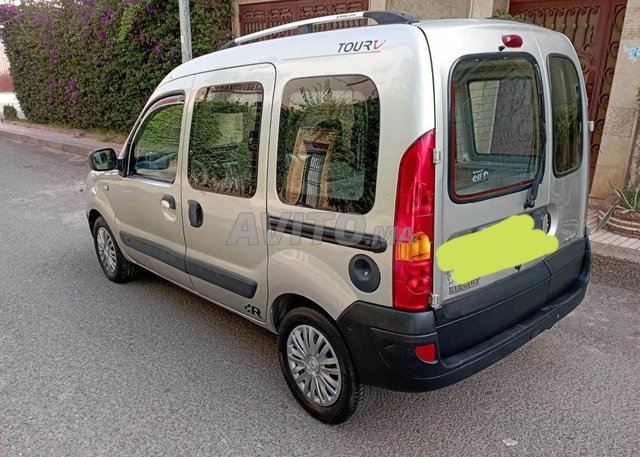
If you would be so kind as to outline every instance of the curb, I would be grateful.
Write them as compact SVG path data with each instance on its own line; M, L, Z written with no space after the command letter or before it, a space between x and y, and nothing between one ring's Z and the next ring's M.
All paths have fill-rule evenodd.
M2 137L30 145L54 149L60 151L84 157L88 157L88 155L92 150L96 149L102 145L105 147L113 147L117 150L122 146L109 143L102 143L94 140L91 144L81 144L81 141L74 142L44 138L39 136L33 136L28 134L6 130L0 128L0 137Z
M640 251L628 249L620 248L616 246L601 244L596 242L592 242L592 279L595 281L605 282L623 288L640 292Z
M24 143L36 146L47 147L76 155L87 156L90 151L85 147L57 141L47 140L20 134L19 133L3 131L0 130L0 136Z

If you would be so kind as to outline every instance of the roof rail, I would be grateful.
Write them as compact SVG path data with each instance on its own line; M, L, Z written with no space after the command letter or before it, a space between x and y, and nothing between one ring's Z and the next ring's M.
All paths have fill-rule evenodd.
M313 33L313 25L351 20L364 19L370 19L374 20L379 24L408 24L418 22L418 19L408 14L394 11L365 11L359 12L346 13L309 19L290 23L274 27L239 37L228 42L219 49L221 50L230 48L274 34L296 29L298 34Z

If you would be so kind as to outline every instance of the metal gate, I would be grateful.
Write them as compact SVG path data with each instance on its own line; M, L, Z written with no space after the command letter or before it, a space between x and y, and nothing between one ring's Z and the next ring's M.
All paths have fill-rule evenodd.
M590 187L598 157L620 41L626 8L626 0L510 0L510 15L525 15L527 20L538 25L558 31L568 36L576 49L582 68L586 83L589 102L589 118L595 121L595 129L591 136L590 159Z
M291 22L323 16L369 10L369 0L353 0L349 1L329 0L302 0L290 1L281 1L239 5L239 12L240 34L244 35ZM318 30L365 25L367 21L356 20L317 26Z

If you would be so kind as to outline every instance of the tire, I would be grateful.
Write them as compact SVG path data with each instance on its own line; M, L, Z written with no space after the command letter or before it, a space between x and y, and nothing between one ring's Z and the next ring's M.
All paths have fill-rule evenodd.
M108 279L116 283L124 283L132 280L137 276L138 270L136 265L126 260L120 249L112 232L102 217L98 217L95 222L93 228L94 248L101 267Z
M348 421L363 412L374 401L375 391L373 387L360 384L355 367L345 342L335 325L326 317L315 310L305 307L299 307L286 314L279 326L278 341L279 361L285 379L293 395L303 408L314 417L322 422L335 425Z

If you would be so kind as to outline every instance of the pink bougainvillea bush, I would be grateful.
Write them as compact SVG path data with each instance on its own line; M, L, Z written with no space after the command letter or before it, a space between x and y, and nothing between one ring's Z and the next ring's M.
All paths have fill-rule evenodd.
M27 0L21 6L0 5L0 22L4 27L0 30L10 62L17 97L28 119L34 122L63 124L78 128L98 128L125 132L131 127L147 98L164 76L181 61L178 2L170 0L60 0L47 2ZM216 49L230 37L232 11L231 0L191 0L193 56L205 54Z

